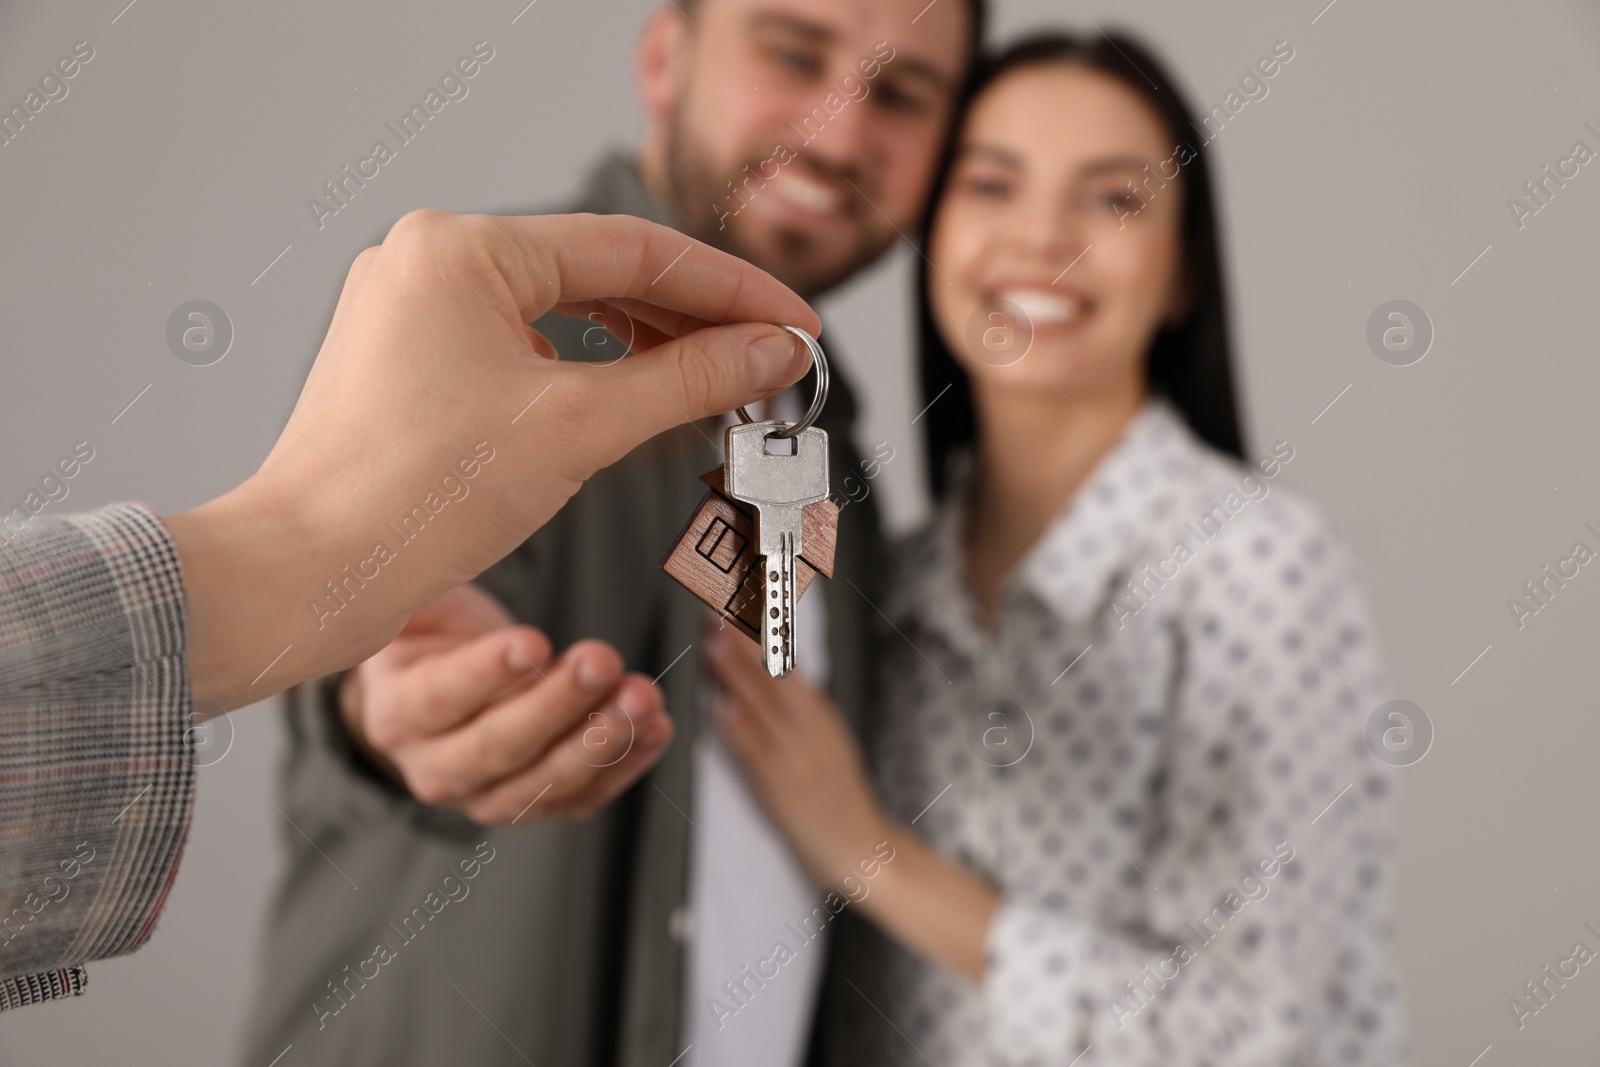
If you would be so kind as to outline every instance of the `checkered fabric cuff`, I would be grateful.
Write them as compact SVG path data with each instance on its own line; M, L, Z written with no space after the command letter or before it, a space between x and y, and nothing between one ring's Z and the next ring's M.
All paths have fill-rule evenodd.
M174 544L155 512L140 504L119 504L76 516L36 517L0 530L0 889L0 1010L77 994L86 985L81 963L131 952L148 938L170 888L190 823L194 789L185 602L181 569Z

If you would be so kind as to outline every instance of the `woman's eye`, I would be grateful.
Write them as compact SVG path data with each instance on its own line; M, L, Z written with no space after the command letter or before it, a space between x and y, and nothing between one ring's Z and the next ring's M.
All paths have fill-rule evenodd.
M1108 190L1091 194L1090 201L1094 207L1111 209L1117 211L1119 215L1135 212L1136 206L1141 203L1137 197L1131 193L1118 190Z
M1001 199L1008 193L1010 188L1009 183L1000 178L968 178L963 184L966 191L971 195L988 199Z

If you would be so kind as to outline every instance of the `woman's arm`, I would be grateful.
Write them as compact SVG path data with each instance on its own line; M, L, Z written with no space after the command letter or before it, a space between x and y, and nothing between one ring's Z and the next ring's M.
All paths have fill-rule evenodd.
M993 918L1001 903L1001 894L982 878L941 855L908 828L891 822L886 835L896 858L892 863L885 865L870 894L862 900L860 907L878 926L916 952L957 973L975 985L981 984L986 970L986 945Z
M747 772L765 808L787 836L812 876L822 885L851 899L867 917L912 949L976 983L982 980L989 923L1001 900L998 891L986 881L931 849L914 831L893 821L882 809L869 782L856 741L829 699L795 676L779 680L767 676L755 645L720 629L704 645L711 667L731 697L718 706L719 725Z

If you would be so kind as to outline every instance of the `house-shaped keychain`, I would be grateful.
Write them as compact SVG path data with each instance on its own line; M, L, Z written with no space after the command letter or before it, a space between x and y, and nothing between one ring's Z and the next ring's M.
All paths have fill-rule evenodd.
M762 590L761 572L754 567L757 561L754 512L746 505L724 495L724 468L720 465L700 476L710 487L661 565L662 569L751 639L760 641ZM839 508L830 498L806 506L802 513L802 550L796 569L795 599L797 603L818 573L831 578L833 573Z

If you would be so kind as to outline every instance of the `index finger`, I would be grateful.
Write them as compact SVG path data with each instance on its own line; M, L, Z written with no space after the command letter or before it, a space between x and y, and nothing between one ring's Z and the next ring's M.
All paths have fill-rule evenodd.
M635 300L666 312L674 312L713 323L765 322L799 327L816 336L821 322L809 305L785 285L752 264L658 224L631 216L579 214L505 217L489 220L506 240L493 242L496 261L526 322L531 321L559 304L593 300Z
M485 632L472 640L423 657L390 675L398 683L385 691L391 693L386 708L369 708L368 733L376 743L413 739L451 732L514 686L530 684L543 675L552 652L548 638L532 627L513 627L509 630ZM373 691L370 686L367 691L369 701Z

